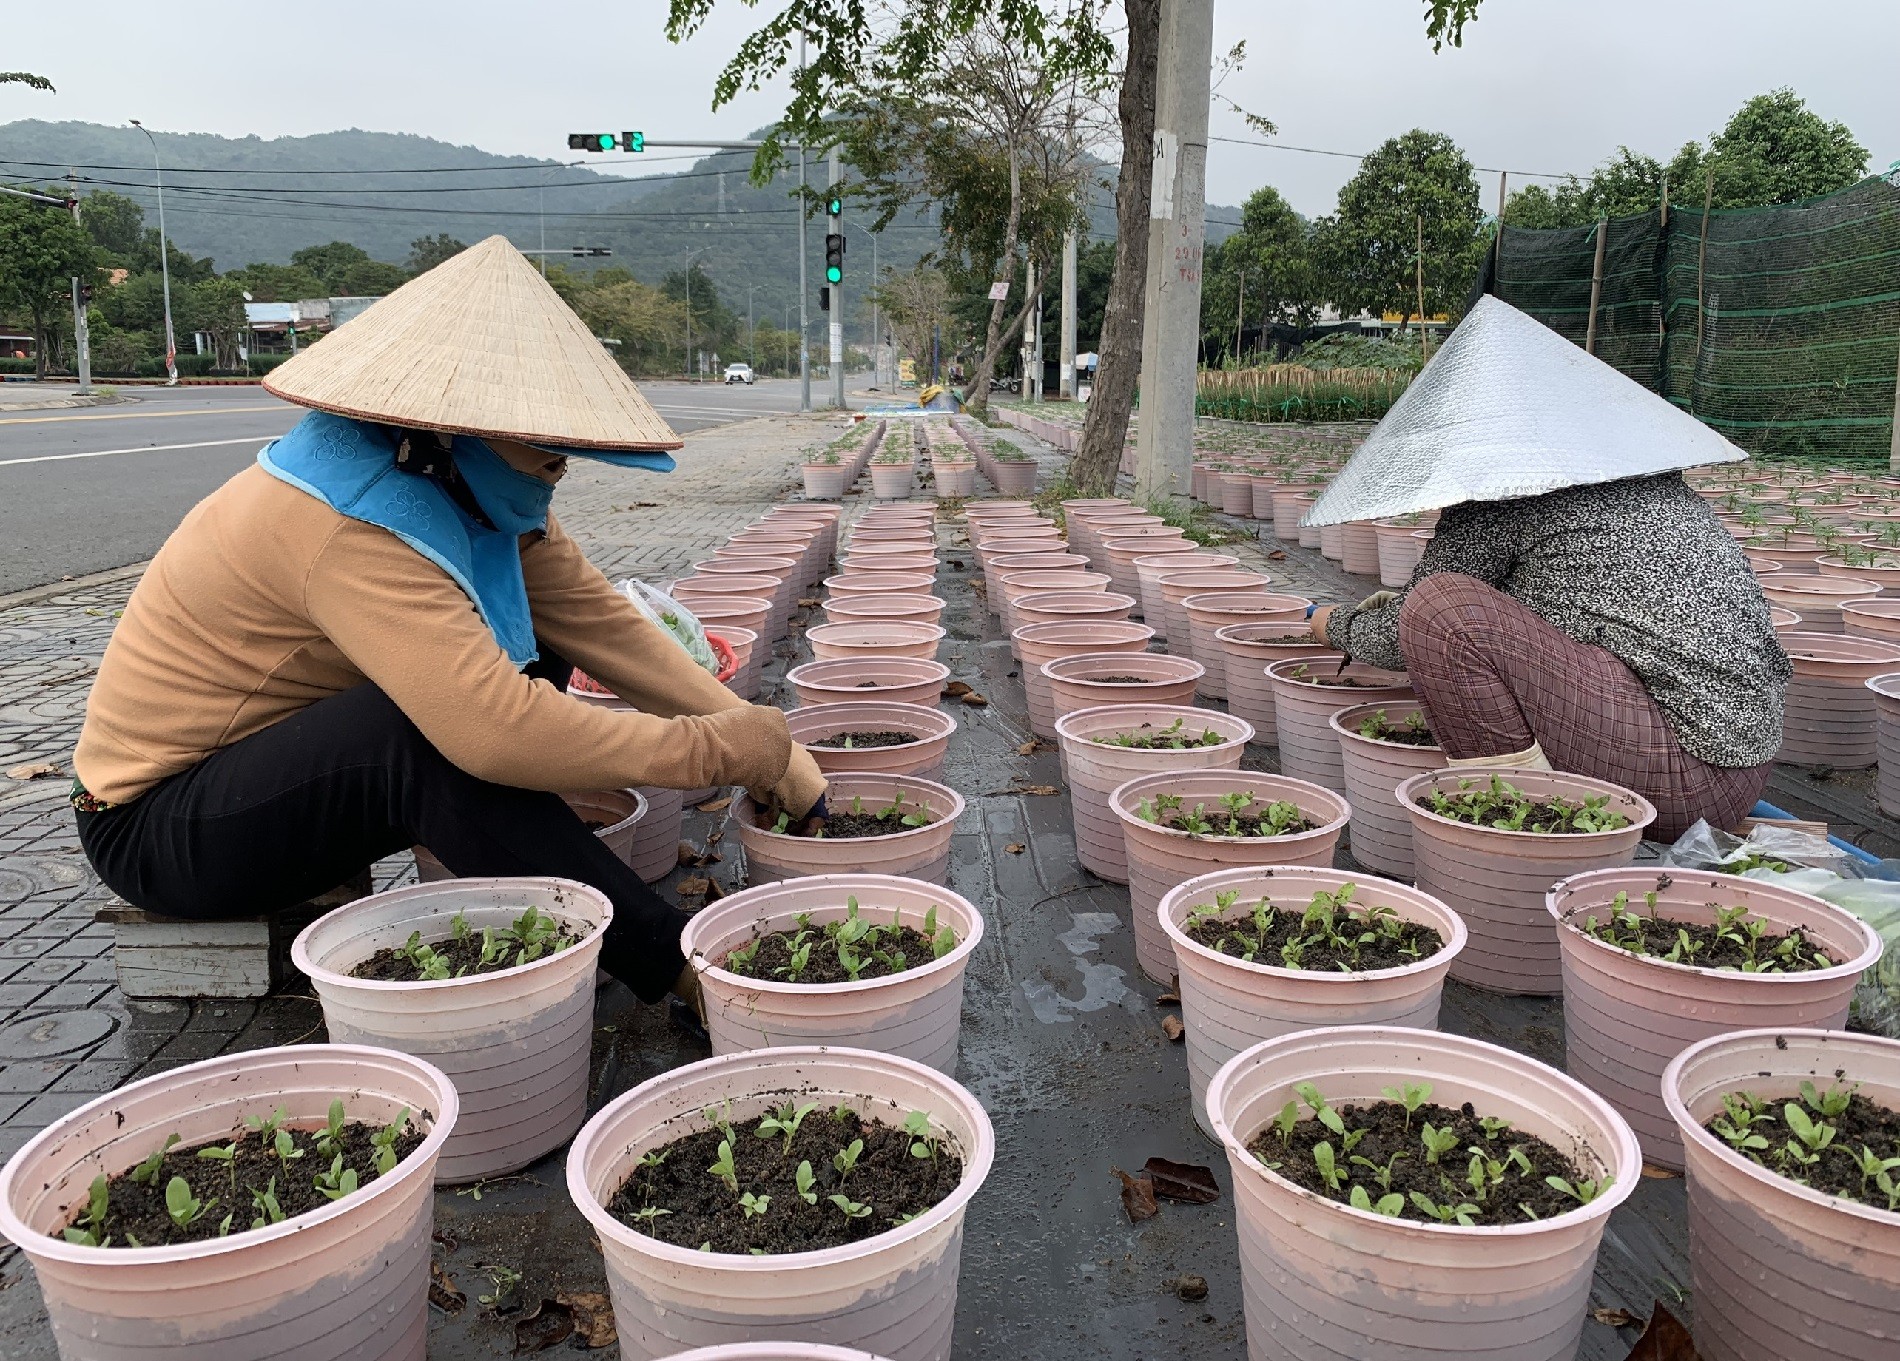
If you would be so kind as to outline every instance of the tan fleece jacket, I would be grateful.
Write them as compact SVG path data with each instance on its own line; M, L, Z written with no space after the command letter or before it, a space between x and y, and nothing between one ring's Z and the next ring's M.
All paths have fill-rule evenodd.
M358 523L253 465L197 505L163 546L133 593L102 660L75 755L76 774L89 792L108 803L127 802L172 774L308 705L368 680L382 688L451 762L479 778L523 788L577 792L641 785L681 788L739 784L802 815L822 793L825 783L808 753L791 741L782 712L741 702L621 596L550 516L547 533L524 536L521 555L536 634L640 712L612 711L588 704L516 671L469 599L447 574L381 527Z

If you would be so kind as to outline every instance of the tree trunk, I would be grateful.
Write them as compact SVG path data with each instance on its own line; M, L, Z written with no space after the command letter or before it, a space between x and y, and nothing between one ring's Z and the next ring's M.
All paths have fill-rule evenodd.
M35 360L35 378L43 380L47 373L48 327L44 305L36 302L31 309Z
M988 319L984 351L977 364L969 386L961 396L965 410L980 414L987 408L989 381L1004 340L1002 330L1007 299L995 299ZM1002 280L1013 281L1021 211L1020 165L1014 130L1012 128L1009 152L1010 202L1006 224L1000 273Z
M1117 236L1116 252L1098 348L1099 360L1078 449L1070 467L1070 479L1085 496L1113 495L1139 375L1145 307L1161 0L1123 0L1128 26L1127 64L1118 104L1123 150L1116 195Z

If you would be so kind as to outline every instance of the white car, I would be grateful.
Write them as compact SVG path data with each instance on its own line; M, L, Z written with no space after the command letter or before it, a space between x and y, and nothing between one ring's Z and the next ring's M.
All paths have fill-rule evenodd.
M753 384L755 380L754 372L747 363L734 363L727 366L724 373L724 384L729 385L736 383Z

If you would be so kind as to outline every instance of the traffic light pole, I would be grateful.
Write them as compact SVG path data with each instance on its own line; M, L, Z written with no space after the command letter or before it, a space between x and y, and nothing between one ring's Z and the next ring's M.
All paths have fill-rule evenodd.
M843 320L843 288L840 282L832 284L829 335L829 359L833 382L833 405L840 410L846 408ZM828 185L835 191L841 177L839 149L834 145L830 152Z
M798 148L799 182L798 245L799 349L800 412L810 412L812 408L808 345L809 339L808 321L809 293L807 273L808 267L806 179L805 152L801 141ZM799 68L802 74L806 61L806 39L801 33L799 47Z

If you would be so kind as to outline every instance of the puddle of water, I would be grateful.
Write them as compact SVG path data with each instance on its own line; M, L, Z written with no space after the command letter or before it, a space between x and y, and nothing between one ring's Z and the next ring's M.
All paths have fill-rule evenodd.
M1115 965L1089 962L1085 957L1096 952L1101 938L1121 928L1119 916L1108 912L1071 912L1072 928L1056 937L1075 958L1081 985L1080 997L1067 996L1046 978L1026 978L1022 988L1034 1016L1045 1024L1067 1023L1075 1014L1095 1012L1126 1003L1135 996L1126 983L1126 971Z

